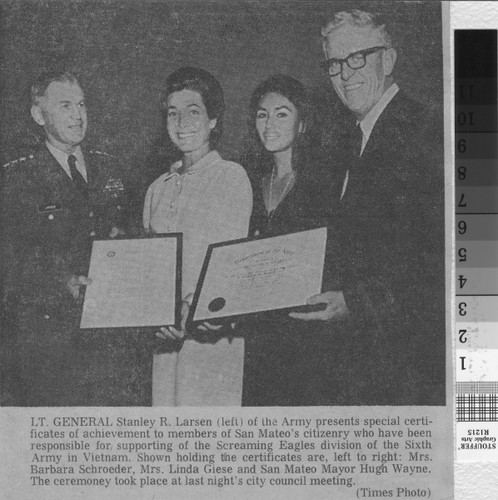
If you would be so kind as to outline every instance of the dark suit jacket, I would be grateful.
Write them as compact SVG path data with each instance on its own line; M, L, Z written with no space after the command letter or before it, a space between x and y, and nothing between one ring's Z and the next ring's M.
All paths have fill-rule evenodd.
M344 197L339 202L343 182L336 182L331 198L335 198L331 216L331 238L328 280L323 289L342 289L351 315L339 325L352 335L347 354L357 368L348 374L352 381L348 389L350 404L444 404L444 348L445 342L444 319L444 198L441 123L421 105L398 93L380 115L360 159L351 158L345 163L339 178L349 169L349 178Z
M87 275L92 242L93 238L107 238L113 226L122 227L126 224L126 191L122 181L123 172L115 158L101 152L89 150L84 152L88 176L88 197L80 192L45 146L45 144L4 166L5 179L2 206L4 281L3 305L10 332L8 345L12 347L12 355L17 358L16 383L10 387L7 401L21 405L34 406L88 405L97 404L132 404L130 374L125 347L111 334L79 331L81 304L76 304L65 288L69 275ZM124 371L130 387L113 385L114 381L123 376Z

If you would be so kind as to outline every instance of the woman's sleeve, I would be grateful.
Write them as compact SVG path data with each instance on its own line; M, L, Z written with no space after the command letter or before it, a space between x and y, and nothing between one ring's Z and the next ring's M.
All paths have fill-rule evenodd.
M143 209L143 226L146 232L150 230L151 209L152 195L152 184L148 189L145 197Z
M239 164L232 164L233 166L226 173L221 195L221 199L223 206L224 221L219 226L220 233L217 241L225 241L235 239L244 238L248 236L249 223L252 211L253 198L251 184L245 171Z

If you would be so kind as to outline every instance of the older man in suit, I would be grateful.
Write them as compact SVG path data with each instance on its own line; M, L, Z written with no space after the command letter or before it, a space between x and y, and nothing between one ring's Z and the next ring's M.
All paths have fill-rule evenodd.
M6 378L17 383L4 388L4 403L28 406L128 405L145 400L138 395L142 378L135 372L139 348L121 340L128 336L124 332L119 335L104 331L91 333L79 330L83 289L91 282L86 278L93 239L114 237L123 233L126 223L127 193L122 180L124 173L117 159L105 153L82 146L87 128L87 112L83 92L76 77L70 73L57 72L40 75L31 88L31 116L45 133L45 141L22 156L3 166L5 181L2 205L4 280L3 309L9 347L17 365L11 369L18 375Z
M371 13L355 11L338 13L322 31L326 60L322 65L329 76L335 92L353 116L351 126L345 126L347 139L342 142L347 158L330 198L335 200L330 233L332 242L324 293L310 298L310 304L324 303L324 310L310 313L292 313L298 319L327 321L331 336L339 341L330 349L337 362L330 363L342 368L343 380L337 380L338 372L331 373L331 390L341 404L444 404L444 252L442 142L438 143L437 122L424 106L408 98L395 83L394 72L397 54L383 23Z

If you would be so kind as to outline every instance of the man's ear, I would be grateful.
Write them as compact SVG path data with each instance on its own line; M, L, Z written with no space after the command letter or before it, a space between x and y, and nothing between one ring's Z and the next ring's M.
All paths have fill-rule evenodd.
M31 105L31 111L30 109L31 115L34 120L38 125L43 126L45 125L45 122L41 108L37 105Z
M389 48L384 50L383 55L383 65L384 75L386 76L390 76L393 72L397 57L397 54L395 49L393 48Z
M213 130L216 126L217 122L217 118L215 118L210 120L209 125L210 130Z

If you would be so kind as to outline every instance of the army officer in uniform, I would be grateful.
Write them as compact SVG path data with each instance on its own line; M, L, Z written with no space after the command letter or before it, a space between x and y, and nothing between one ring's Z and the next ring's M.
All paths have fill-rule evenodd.
M22 406L77 406L146 404L150 387L144 382L141 344L132 340L133 335L99 330L90 332L79 329L83 287L90 285L87 275L92 242L93 238L107 238L125 234L127 194L124 187L119 163L113 156L81 146L87 130L87 113L83 92L75 76L69 73L45 73L37 79L31 89L31 117L45 132L46 140L35 150L4 165L3 223L4 277L3 305L9 340L12 358L16 360L16 374L8 378L17 382L4 389L8 394L4 401Z

